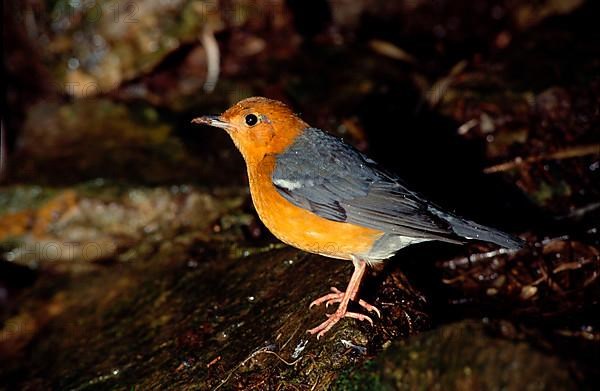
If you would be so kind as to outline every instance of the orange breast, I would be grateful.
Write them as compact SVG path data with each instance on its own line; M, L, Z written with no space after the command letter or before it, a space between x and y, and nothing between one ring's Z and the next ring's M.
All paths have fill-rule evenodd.
M301 250L340 259L351 259L351 255L367 255L374 242L382 236L384 232L347 223L330 221L302 208L295 206L280 195L272 183L271 174L275 166L275 157L267 157L256 165L248 164L248 171L251 193L254 205L262 221L273 234L282 241Z

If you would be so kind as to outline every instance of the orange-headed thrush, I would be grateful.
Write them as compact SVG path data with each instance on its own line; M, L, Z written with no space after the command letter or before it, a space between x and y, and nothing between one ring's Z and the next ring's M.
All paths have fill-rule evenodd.
M225 129L245 159L253 203L260 218L268 229L281 241L305 251L339 259L352 260L355 270L345 291L332 288L332 292L312 302L311 305L339 303L338 309L321 324L307 332L321 337L344 316L372 322L370 316L346 310L350 300L356 300L361 280L368 264L376 263L391 257L402 248L415 243L432 240L461 243L468 239L490 242L509 248L521 247L521 241L494 229L477 224L442 210L406 186L399 177L384 170L374 161L333 135L308 125L281 102L260 97L254 97L240 101L219 116L205 116L192 120L197 124L204 124ZM380 315L378 308L358 299L358 304L370 312Z

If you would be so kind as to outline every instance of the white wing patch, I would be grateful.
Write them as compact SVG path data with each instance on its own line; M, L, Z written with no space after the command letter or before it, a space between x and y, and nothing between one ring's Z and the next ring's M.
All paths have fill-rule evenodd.
M276 179L272 182L277 186L289 190L294 190L302 187L303 183L299 181L288 180L284 179Z

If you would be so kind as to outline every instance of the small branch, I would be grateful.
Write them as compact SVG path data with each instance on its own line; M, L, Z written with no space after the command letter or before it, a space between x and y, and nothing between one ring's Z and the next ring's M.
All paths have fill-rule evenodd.
M272 347L271 345L259 349L252 353L245 359L231 370L225 379L221 380L220 384L213 388L213 391L217 390L221 387L228 382L231 377L238 369L256 356L263 353L270 354L275 356L284 363L289 366L293 366L303 358L301 357L293 361L289 362L284 359L277 353L268 349Z
M560 160L592 155L600 154L600 144L593 144L591 145L577 146L557 151L547 155L533 156L525 158L518 157L511 161L488 167L483 170L484 173L488 174L507 171L523 165L546 160Z
M205 92L210 93L214 90L219 79L220 67L220 54L219 47L212 28L207 24L203 30L201 40L203 46L205 50L207 61L207 76L203 87Z
M384 56L401 61L412 64L416 62L415 58L410 54L401 48L389 42L381 40L374 39L369 42L369 47L374 51Z

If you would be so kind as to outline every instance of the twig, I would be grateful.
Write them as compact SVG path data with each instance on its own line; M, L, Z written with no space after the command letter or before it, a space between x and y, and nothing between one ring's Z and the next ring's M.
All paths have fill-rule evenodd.
M272 351L266 350L260 353L265 353L274 355L275 356L281 361L286 364L286 365L291 366L295 365L298 361L302 359L302 357L299 358L291 362L289 362L284 359L278 354Z
M381 55L412 64L416 62L415 58L410 54L401 48L389 42L381 40L374 39L369 42L370 48Z
M591 145L577 146L561 150L547 155L533 156L525 158L519 157L511 161L485 168L483 172L487 174L507 171L525 164L546 160L560 160L591 155L600 154L600 144L593 144Z
M315 382L311 388L310 391L314 391L319 383L320 377L320 375L318 375Z
M468 64L467 60L462 60L453 66L448 75L438 80L434 83L426 94L426 100L431 107L435 107L442 99L452 84L456 79L464 70Z
M302 326L303 325L299 325L294 331L285 343L281 346L280 350L283 350L296 334L298 331Z
M212 28L207 24L203 30L201 37L201 41L206 53L207 63L207 76L203 88L205 92L210 93L214 90L219 79L220 67L220 54L219 47Z
M271 345L259 349L251 354L245 359L231 370L225 379L221 380L220 384L213 388L213 391L217 390L225 384L226 384L231 377L239 368L258 355L264 353L271 354L275 356L281 361L287 365L292 366L302 359L301 357L292 362L289 362L284 359L278 354L268 349L272 346Z
M209 368L217 362L221 360L222 357L220 356L218 356L215 358L207 364L207 368Z

